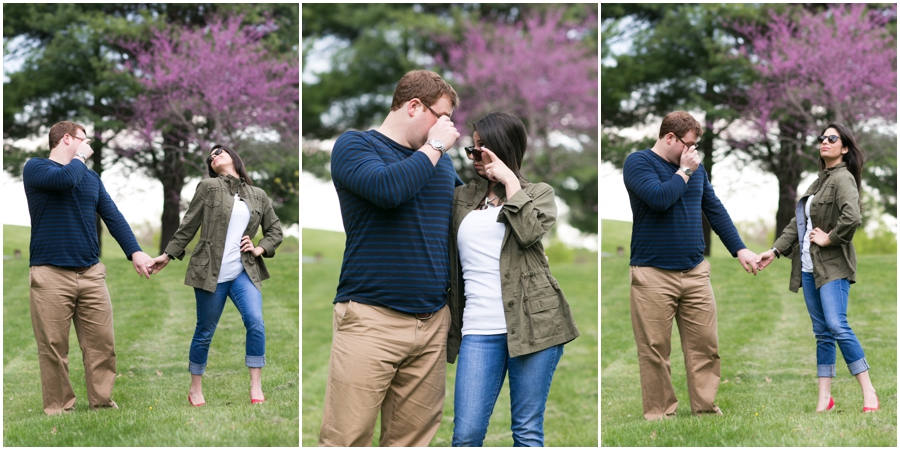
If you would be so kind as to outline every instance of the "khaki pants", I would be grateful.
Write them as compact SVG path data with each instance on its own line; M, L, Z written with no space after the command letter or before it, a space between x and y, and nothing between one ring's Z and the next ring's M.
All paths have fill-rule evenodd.
M380 446L428 446L441 422L445 391L446 357L446 344L449 327L449 310L446 306L426 320L385 307L373 306L350 301L334 304L333 337L322 425L319 437L319 446L371 446L377 415L381 411L381 427Z
M684 355L691 409L694 414L711 413L721 413L714 403L720 380L720 360L718 352L715 299L710 282L710 264L705 260L691 270L682 272L651 267L631 266L631 317L639 361L644 417L649 420L661 418L675 413L678 404L671 381L670 361L672 321L674 317L678 325Z
M91 408L106 407L118 407L110 398L116 375L116 363L114 346L112 310L110 298L105 282L106 268L100 262L82 273L47 265L30 267L30 306L33 328L38 350L44 412L49 415L75 408L75 396L69 379L68 360L70 323L74 323L83 358L88 399Z

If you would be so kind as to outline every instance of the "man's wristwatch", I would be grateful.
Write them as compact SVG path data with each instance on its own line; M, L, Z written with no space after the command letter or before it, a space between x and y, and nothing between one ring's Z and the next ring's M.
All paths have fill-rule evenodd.
M78 152L74 155L77 157L79 157L84 161L82 162L86 162L87 158L87 156L82 152Z
M426 144L431 145L434 149L439 151L443 155L446 151L446 150L441 141L437 139L433 139L428 141L427 140Z
M774 245L771 249L774 254L777 257L775 258L780 258L780 253L776 247L775 249Z
M684 172L686 176L691 177L694 172L693 170L692 170L688 167L681 167L680 169Z

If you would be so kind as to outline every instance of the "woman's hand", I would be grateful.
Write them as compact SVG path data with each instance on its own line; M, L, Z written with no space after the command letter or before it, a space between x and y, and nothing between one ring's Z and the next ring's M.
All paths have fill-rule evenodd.
M777 258L775 254L771 249L767 251L757 255L757 263L759 270L762 270Z
M492 161L484 166L486 175L489 180L501 183L506 187L506 198L509 199L521 188L518 178L501 159L488 148L482 146L481 150L489 155Z
M833 243L830 239L829 234L820 229L821 228L816 227L811 231L810 236L810 241L816 244L821 247L825 247L829 246Z
M265 249L261 247L255 247L249 237L249 236L244 235L241 241L241 252L251 252L254 256L259 257L265 253Z
M151 260L153 263L150 269L151 274L158 273L169 263L170 259L165 253Z

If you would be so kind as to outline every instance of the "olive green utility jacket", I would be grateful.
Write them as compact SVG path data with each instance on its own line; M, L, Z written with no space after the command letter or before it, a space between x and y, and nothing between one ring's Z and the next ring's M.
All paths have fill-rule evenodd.
M282 242L282 231L279 219L275 214L271 202L264 191L229 175L219 175L218 177L202 180L197 187L188 209L178 229L166 247L165 252L175 258L183 259L186 247L200 228L200 238L191 255L185 279L186 285L212 292L216 291L217 281L222 262L226 236L235 199L235 192L250 208L250 219L244 234L254 239L259 228L262 227L264 237L255 245L265 249L263 256L269 258L273 257L276 249ZM255 257L249 252L241 252L241 258L245 271L258 289L262 290L261 282L270 276L261 257Z
M846 167L846 163L840 163L819 173L818 179L809 187L796 206L795 216L783 231L781 236L775 241L774 246L778 251L792 259L792 270L789 287L791 291L798 292L801 286L801 253L799 240L804 236L806 231L805 206L809 196L815 195L810 206L810 217L813 225L828 233L831 245L822 248L814 243L810 244L810 254L813 264L815 281L817 289L829 282L840 279L847 278L850 283L856 283L856 255L852 240L854 234L861 221L859 194L855 179Z
M557 281L551 274L541 240L555 223L557 211L552 187L543 183L532 184L520 178L522 189L508 199L499 214L497 221L506 225L499 261L503 307L506 321L508 350L511 358L532 353L576 339L579 333L568 303ZM466 299L457 245L457 235L459 227L466 215L476 208L488 191L488 181L477 176L471 183L455 188L453 204L450 246L450 288L448 301L451 317L447 352L448 362L453 363L458 355L462 337L462 322ZM499 184L493 193L505 199L505 187Z

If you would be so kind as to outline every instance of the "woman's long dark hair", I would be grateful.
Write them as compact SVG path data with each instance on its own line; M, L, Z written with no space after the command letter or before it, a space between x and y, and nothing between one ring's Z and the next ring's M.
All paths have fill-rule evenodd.
M209 151L212 152L219 148L228 153L233 161L234 168L240 179L248 185L252 186L253 184L247 173L242 159L232 150L222 145L216 145ZM208 174L212 178L219 176L213 169L211 165L211 159L207 159Z
M487 147L503 161L518 178L523 178L520 173L520 168L527 145L527 133L524 125L518 117L501 112L492 112L474 123L473 127L479 136L483 147Z
M848 153L843 155L843 160L846 164L847 168L855 178L861 201L861 191L862 173L865 160L865 155L862 149L858 145L849 129L837 123L830 123L822 132L822 136L828 128L833 128L838 131L841 142L843 146L848 148ZM818 164L820 170L824 170L826 166L824 159L820 156Z

